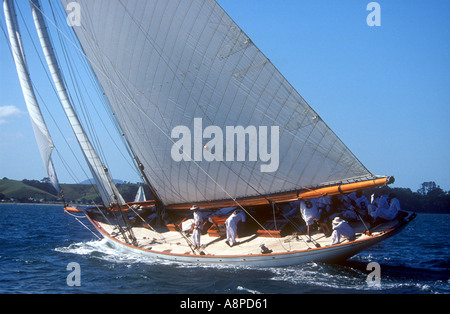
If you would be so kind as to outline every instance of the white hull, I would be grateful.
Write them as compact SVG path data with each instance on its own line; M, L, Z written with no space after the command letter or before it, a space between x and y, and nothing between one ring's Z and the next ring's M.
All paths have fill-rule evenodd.
M318 248L312 248L304 250L266 254L228 255L209 255L179 254L160 252L130 245L118 240L109 234L97 223L91 220L93 224L113 248L121 252L141 255L144 257L182 263L207 264L216 264L242 266L271 267L288 266L311 262L336 262L345 260L355 255L363 250L380 242L400 232L416 215L411 213L406 219L398 223L393 227L389 229L370 236L364 236L357 240L334 245L322 246Z

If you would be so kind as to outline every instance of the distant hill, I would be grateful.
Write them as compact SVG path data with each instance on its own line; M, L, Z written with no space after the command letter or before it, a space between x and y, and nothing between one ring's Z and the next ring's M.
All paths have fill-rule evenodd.
M24 183L25 182L6 179L2 179L4 180L0 180L0 193L3 199L13 199L22 202L29 201L33 199L42 200L40 199L55 201L57 200L57 197L47 191Z
M22 203L37 202L45 202L49 203L54 202L62 202L62 198L58 195L53 187L50 183L36 180L24 180L20 181L3 178L0 182L0 202L10 201ZM93 202L98 204L101 203L101 199L98 193L95 185L88 183L82 183L78 184L61 184L61 187L64 193L64 198L67 203L79 203L88 204ZM126 201L133 201L139 186L138 184L126 183L116 183L119 191ZM147 198L150 198L150 192L147 188L145 191ZM117 181L121 182L125 181Z

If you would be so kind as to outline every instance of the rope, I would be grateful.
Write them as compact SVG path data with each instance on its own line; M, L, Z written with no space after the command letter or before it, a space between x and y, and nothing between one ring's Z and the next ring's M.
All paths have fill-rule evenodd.
M134 210L133 206L128 205L130 204L125 204L128 208L129 210L133 211L136 215L140 219L144 222L146 222L144 218L143 218ZM162 234L158 232L149 224L147 224L153 232L157 233L164 242L165 243L167 243L166 239Z
M80 222L79 218L86 218L85 214L84 216L77 216L68 212L69 211L64 210L65 213L73 217L74 217L74 219L78 221L81 225L91 232L98 240L101 240L101 238L88 227L81 221Z

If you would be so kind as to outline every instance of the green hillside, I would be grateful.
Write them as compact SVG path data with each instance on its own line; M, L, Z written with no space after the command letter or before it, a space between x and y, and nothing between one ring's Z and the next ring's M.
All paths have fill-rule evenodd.
M8 179L0 180L0 199L12 199L21 202L29 201L33 199L36 200L56 201L58 197L46 191L26 184L21 181L10 180Z
M58 195L50 183L34 180L24 180L20 181L3 178L0 182L0 201L19 202L62 202L62 198ZM62 184L61 187L64 193L64 198L67 203L101 203L101 199L95 186L90 184ZM128 184L117 184L119 191L126 201L133 201L138 188L138 184L126 183ZM150 192L147 190L145 195L149 196Z

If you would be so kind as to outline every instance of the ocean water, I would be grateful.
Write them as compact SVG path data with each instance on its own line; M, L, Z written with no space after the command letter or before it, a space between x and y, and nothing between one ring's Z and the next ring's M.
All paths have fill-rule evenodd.
M0 204L0 293L27 294L88 294L92 293L109 294L214 294L306 294L313 293L354 294L446 294L450 293L450 243L448 233L450 225L450 215L421 214L399 234L365 251L341 264L308 263L303 265L275 268L259 268L219 266L200 266L148 260L114 251L102 240L98 239L72 217L64 213L61 206L39 205L16 205ZM366 268L371 261L380 264L380 284L375 286L368 284L366 280L371 271ZM77 263L80 268L79 286L69 286L67 279L74 269L67 267L69 263ZM85 218L80 220L88 225Z

